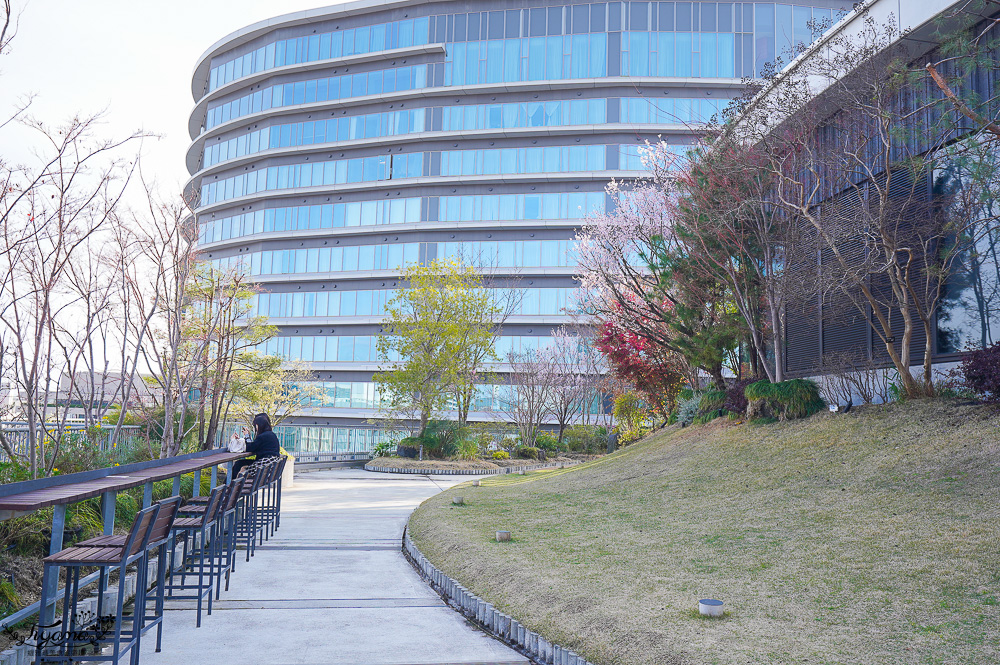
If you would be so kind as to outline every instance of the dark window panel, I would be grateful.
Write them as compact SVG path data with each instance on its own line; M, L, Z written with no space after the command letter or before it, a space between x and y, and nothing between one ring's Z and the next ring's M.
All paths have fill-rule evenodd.
M733 3L718 3L718 21L717 28L719 33L728 33L734 31L733 20Z
M618 145L606 145L606 161L605 168L608 170L617 170L619 167L619 151L620 149Z
M692 30L692 3L688 2L678 2L676 5L676 30L680 32L687 32Z
M505 35L505 28L504 30L505 20L504 13L500 11L492 11L489 13L488 30L488 39L503 39Z
M666 2L664 3L659 3L659 15L658 26L660 31L671 32L674 30L674 2Z
M480 13L477 12L469 14L468 19L468 39L471 41L479 40L485 38L480 32Z
M606 103L606 118L608 123L616 123L620 121L620 98L609 98Z
M613 32L608 35L607 50L608 59L607 76L621 76L621 66L620 62L621 52L621 32Z
M455 28L455 34L454 41L461 42L467 41L467 14L459 14L454 17Z
M521 36L520 31L520 10L508 10L506 13L506 23L505 38L518 38Z
M648 23L647 19L648 11L648 4L644 2L631 2L629 5L629 24L628 29L635 31L643 31L648 30Z
M703 32L717 32L717 4L713 2L714 3L702 3L701 8L701 21L700 30Z
M799 303L788 305L786 328L786 370L790 373L803 373L818 367L820 352L819 325L816 303L811 300Z
M595 33L604 32L606 24L606 13L607 9L606 5L602 3L591 5L591 9L590 32Z
M546 12L545 8L532 8L528 11L530 12L529 21L529 29L528 36L532 37L543 36L546 34L545 25Z
M563 8L561 7L548 7L547 30L547 35L559 35L563 34L562 20Z
M622 28L622 23L621 18L622 8L621 3L614 2L608 4L608 31L620 31Z
M591 9L589 5L575 5L571 7L572 17L571 29L573 34L584 34L589 32L590 18Z
M754 64L753 51L753 45L752 36L748 34L742 34L743 44L743 77L749 77L754 75L753 64Z

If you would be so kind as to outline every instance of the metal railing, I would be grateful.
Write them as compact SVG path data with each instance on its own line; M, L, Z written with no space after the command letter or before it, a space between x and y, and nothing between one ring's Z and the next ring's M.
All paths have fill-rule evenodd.
M326 462L366 461L372 458L371 452L355 452L351 453L337 452L300 452L294 454L296 464Z
M146 442L141 433L141 427L134 425L122 426L118 439L114 445L110 444L114 426L102 426L95 435L89 434L85 425L67 425L62 428L64 438L68 436L75 442L79 442L79 437L87 437L88 441L102 451L112 453L113 463L124 463L138 446L146 447ZM0 422L0 432L15 454L22 458L29 457L29 426L26 422ZM37 439L44 437L43 432L51 432L57 427L51 424L36 425ZM11 461L5 451L0 447L0 463Z
M361 459L370 456L377 442L374 428L326 425L283 424L273 427L282 447L298 459L302 456L327 455L335 455L340 456L314 461L333 461L337 459ZM219 427L216 442L217 446L222 447L226 446L233 432L245 423L226 422Z
M79 482L84 482L119 474L127 474L156 468L180 462L206 457L223 451L212 449L168 458L128 464L120 467L108 467L66 475L0 485L0 498L26 492ZM0 618L0 631L17 624L39 613L40 604L39 600L5 617ZM55 541L56 534L62 534L67 504L55 505L51 532ZM51 582L56 585L50 594L50 599L53 604L58 603L65 589L58 589L58 579ZM98 580L99 570L79 580L81 589ZM153 480L147 482L148 490L144 490L144 504L151 502ZM200 474L201 470L174 475L174 492L179 491L180 477L189 473ZM105 522L105 535L113 530L115 510L110 512L111 523ZM217 478L213 469L211 479L213 489ZM61 535L58 535L59 546L49 553L54 554L61 546ZM62 518L57 516L61 509ZM115 503L112 494L111 505Z

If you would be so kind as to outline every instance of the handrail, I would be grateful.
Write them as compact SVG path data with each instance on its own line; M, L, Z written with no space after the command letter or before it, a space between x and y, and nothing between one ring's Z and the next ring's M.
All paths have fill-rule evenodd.
M206 450L167 458L111 467L35 480L18 482L0 486L0 498L46 488L85 482L114 475L125 475L139 471L168 466L179 462L207 457L228 451L224 448ZM18 623L40 611L40 600L0 620L0 630ZM53 540L56 540L56 529L59 529L58 539L61 544L62 520L53 514ZM99 571L82 578L80 583L82 589L98 579ZM63 591L53 589L52 602L56 603ZM212 482L214 487L215 478L213 474ZM65 506L61 514L65 515Z
M35 490L98 479L112 475L127 475L132 472L169 465L177 462L200 458L226 451L220 448L160 459L117 466L33 480L11 483L0 486L0 498Z
M13 626L34 615L38 614L40 609L40 600L23 608L0 620L0 630L3 630L10 626ZM99 570L84 577L79 580L79 588L83 589L89 586L93 583L98 580L101 571ZM55 596L56 600L64 594L65 588L59 588Z

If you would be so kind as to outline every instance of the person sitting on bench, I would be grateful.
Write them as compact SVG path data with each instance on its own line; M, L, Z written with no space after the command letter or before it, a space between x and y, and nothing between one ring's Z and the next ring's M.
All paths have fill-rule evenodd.
M255 438L247 444L246 451L256 457L252 459L241 459L235 462L233 469L233 477L237 478L242 470L258 461L271 457L280 457L280 445L277 437L272 430L270 419L267 414L261 413L253 418L253 425L255 433Z

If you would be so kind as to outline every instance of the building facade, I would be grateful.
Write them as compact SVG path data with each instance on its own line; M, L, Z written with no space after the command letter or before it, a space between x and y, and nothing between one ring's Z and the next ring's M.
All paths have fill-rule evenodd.
M863 159L842 159L840 168L817 169L815 209L853 230L833 243L842 254L852 256L859 271L878 250L878 240L859 252L861 233L877 234L875 223L881 222L899 247L896 263L913 262L911 300L931 311L929 336L920 321L916 305L909 306L913 327L908 360L913 374L919 376L927 349L936 374L953 368L966 352L1000 343L1000 215L996 211L997 178L1000 155L993 133L970 141L982 149L964 152L956 147L980 134L981 129L958 113L929 75L909 79L892 103L881 102L892 126L880 143L872 124L851 136L849 127L866 125L869 117L859 107L839 108L833 82L814 77L814 100L828 115L811 121L815 126L807 142L815 153L852 150L863 143L879 147L863 152ZM892 0L868 0L821 37L796 63L807 71L811 60L830 57L824 42L837 40L857 45L858 52L873 53L872 58L903 58L912 72L921 72L928 63L938 63L942 73L979 116L995 119L1000 111L1000 53L995 8L981 10L958 0L934 0L900 4ZM885 265L876 265L862 273L891 328L887 336L870 301L861 296L856 285L810 293L803 301L790 304L787 311L785 371L790 376L820 377L834 373L883 374L898 382L886 345L891 343L901 356L904 332L901 299L893 293ZM828 245L822 244L806 268L813 274L843 274ZM982 38L976 58L994 64L969 68L973 44L946 43L962 25ZM882 219L871 213L855 213L862 205L858 193L867 193L871 202L878 200L880 190L890 204ZM892 35L875 54L869 22L892 27ZM760 96L776 95L781 83L781 75ZM932 250L921 250L920 239L935 238ZM804 109L786 108L784 117L793 117ZM939 238L933 234L947 223L951 228ZM781 74L795 76L795 63ZM949 237L961 228L962 241Z
M379 434L367 421L377 414L375 338L382 333L381 316L405 264L444 258L482 260L500 287L524 289L520 308L504 327L497 354L541 347L573 306L577 289L574 238L582 219L613 204L604 193L608 181L642 175L641 147L661 139L683 150L692 140L694 126L720 112L762 66L811 37L811 28L835 18L850 2L814 0L808 6L766 2L612 2L570 5L527 0L436 2L366 0L277 17L241 30L216 43L197 63L191 87L196 106L190 117L189 184L205 258L221 266L239 265L263 287L254 307L281 330L263 350L310 363L323 383L322 402L299 417L284 441L293 450L359 451L370 447ZM496 402L492 386L483 386L470 420L492 419Z

